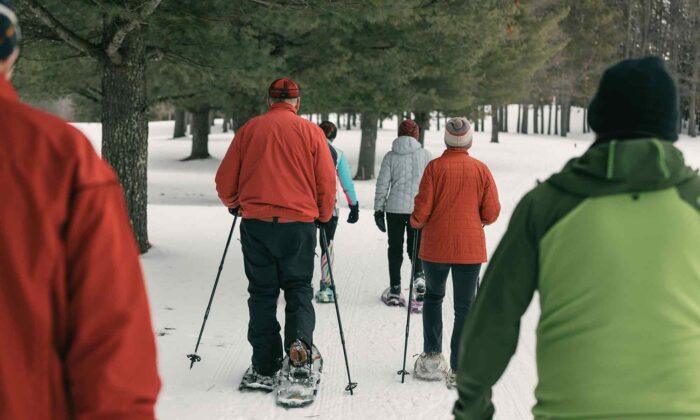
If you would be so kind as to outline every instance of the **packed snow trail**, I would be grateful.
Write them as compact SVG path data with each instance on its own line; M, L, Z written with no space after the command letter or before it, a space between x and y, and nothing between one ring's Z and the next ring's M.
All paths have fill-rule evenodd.
M380 302L380 294L388 286L387 239L373 224L374 181L356 182L361 210L358 225L345 224L348 210L344 208L336 237L334 272L353 381L358 382L354 397L345 391L347 377L333 304L315 304L317 321L315 341L324 356L324 371L317 399L310 407L286 410L276 406L274 394L239 393L238 385L250 362L251 350L246 338L248 315L246 286L238 228L232 241L198 354L203 358L190 372L186 355L193 350L232 220L216 197L213 178L220 160L178 162L188 155L191 144L188 139L168 140L173 128L171 123L151 123L149 178L149 231L153 247L143 258L157 338L162 389L157 408L158 419L365 419L449 419L457 392L448 390L443 382L423 383L408 375L404 385L396 373L401 367L407 308L391 308ZM501 144L488 144L489 133L477 133L471 155L488 164L496 180L503 209L497 224L486 228L488 247L491 254L506 228L514 204L539 181L561 168L569 158L582 154L591 140L502 134ZM538 314L536 299L524 317L518 351L495 390L496 420L530 419L536 381L534 332ZM347 154L351 167L356 168L360 131L340 131L335 144ZM422 351L422 316L412 315L407 365L412 370L416 355ZM448 352L452 318L452 297L449 285L444 305L443 349ZM684 140L678 143L689 164L700 167L700 141ZM209 144L212 155L221 158L231 139L231 134L214 134ZM394 129L380 130L377 149L377 165L394 138ZM442 133L428 131L426 145L435 157L443 152ZM98 144L100 125L81 123L80 127ZM402 285L407 296L409 258L404 258ZM279 299L278 319L283 322L283 299ZM317 264L313 287L317 290L320 272Z

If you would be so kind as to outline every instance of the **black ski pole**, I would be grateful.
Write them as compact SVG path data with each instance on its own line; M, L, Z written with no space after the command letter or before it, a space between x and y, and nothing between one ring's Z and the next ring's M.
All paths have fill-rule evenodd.
M413 293L413 289L415 272L417 253L418 243L420 236L420 231L416 229L414 231L414 238L412 254L411 274L409 292L409 300L407 306L407 317L405 333L405 340L402 369L396 373L401 375L401 383L404 383L405 375L410 374L406 370L407 347L408 343L410 327L411 304Z
M325 250L328 261L329 275L331 283L331 289L334 294L334 303L339 327L339 331L344 355L348 379L348 384L345 390L350 392L353 396L353 391L357 386L357 382L352 382L351 377L345 341L341 318L338 303L338 295L336 291L332 269L329 246L325 230L323 226L319 226L322 241L322 245Z
M209 314L218 283L224 264L224 263L237 221L238 216L237 214L234 218L221 261L219 266L218 271L208 304L199 334L194 353L186 355L191 362L190 367L191 370L195 362L201 361L201 357L197 353L201 340L202 336Z

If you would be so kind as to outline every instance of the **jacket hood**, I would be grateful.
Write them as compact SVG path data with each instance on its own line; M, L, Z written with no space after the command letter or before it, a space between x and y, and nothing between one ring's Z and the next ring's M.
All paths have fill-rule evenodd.
M421 145L415 138L408 136L400 136L393 141L392 147L392 151L398 154L402 155L414 153L416 151L421 149Z
M637 140L613 141L593 146L581 157L570 160L561 172L552 176L547 182L560 189L579 196L601 196L632 192L654 191L673 187L695 176L697 172L686 166L681 151L668 142L651 139L641 139Z

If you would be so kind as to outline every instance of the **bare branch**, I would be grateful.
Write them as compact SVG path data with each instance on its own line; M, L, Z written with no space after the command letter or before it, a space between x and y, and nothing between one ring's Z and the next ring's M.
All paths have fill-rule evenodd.
M119 64L122 62L122 57L119 51L127 35L141 25L157 8L161 4L162 0L148 0L140 6L141 9L137 17L125 23L122 27L117 30L105 51L107 55L114 63Z
M57 35L67 44L79 51L92 57L99 58L100 55L98 46L81 37L69 29L55 17L44 7L36 0L27 0L27 6L40 22Z

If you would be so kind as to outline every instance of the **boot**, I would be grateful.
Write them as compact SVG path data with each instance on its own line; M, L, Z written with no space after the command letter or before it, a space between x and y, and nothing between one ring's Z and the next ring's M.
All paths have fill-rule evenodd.
M442 353L432 353L434 352L427 353L423 352L417 359L414 368L414 374L417 379L429 381L437 381L445 379L448 369L448 365Z

